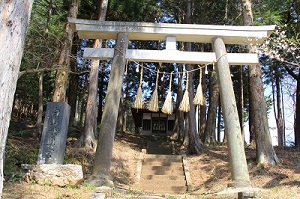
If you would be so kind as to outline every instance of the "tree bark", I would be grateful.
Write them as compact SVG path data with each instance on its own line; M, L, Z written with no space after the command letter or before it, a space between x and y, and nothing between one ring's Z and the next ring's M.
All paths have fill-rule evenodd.
M95 136L98 134L95 132L97 124L97 104L98 84L99 64L99 60L94 59L91 63L90 79L89 88L89 92L87 104L86 109L86 115L83 134L83 144L85 149L90 150L95 150L97 145L96 144L96 140ZM108 0L100 0L97 9L98 7L98 20L101 21L105 21L106 14L107 10ZM101 48L101 43L103 42L99 39L96 39L94 42L93 48Z
M37 118L36 127L38 131L38 133L37 137L41 137L42 133L42 124L43 108L43 80L44 72L41 72L39 75L39 90L38 107Z
M188 83L188 90L189 96L190 110L187 114L189 129L188 133L189 135L189 141L188 150L190 154L199 154L201 151L201 147L202 143L199 138L197 131L196 118L196 110L195 106L193 102L194 90L194 80L192 72L188 72L187 75L189 80ZM188 0L187 5L187 23L191 24L192 9L191 0ZM185 43L185 50L188 51L192 51L192 47L190 41L189 43ZM192 70L192 65L187 63L186 68L187 72Z
M182 132L184 124L183 125L184 119L184 113L179 110L179 103L176 103L175 115L175 119L173 131L173 135L171 136L171 140L178 140L182 134ZM183 97L182 82L182 77L183 77L182 73L183 71L182 64L179 64L178 67L179 76L178 77L178 85L179 85L177 93L177 97L176 101L179 102L181 102Z
M272 79L272 88L273 104L274 114L276 122L277 130L277 136L278 146L280 147L284 146L285 138L284 133L283 118L282 105L282 101L280 81L278 67L276 66L274 66L275 74L274 73L275 79L275 83L273 77ZM276 100L275 97L275 91L276 93Z
M252 118L252 122L251 127L253 126L253 130L256 137L256 153L257 163L263 165L274 164L279 162L279 160L272 145L272 142L270 134L267 115L266 108L262 78L261 73L261 69L259 65L249 66L250 90L250 95L251 111L249 114ZM243 12L243 19L244 25L252 26L253 22L252 5L251 0L242 0ZM250 47L249 51L253 53L256 51L256 47Z
M0 46L2 50L0 50L0 56L1 68L2 72L0 74L0 145L0 198L2 197L3 183L4 178L3 173L4 158L5 148L12 109L13 104L13 100L17 82L19 70L23 53L26 34L32 8L33 0L26 0L22 1L0 1Z
M106 101L103 112L102 120L100 125L100 129L98 141L98 145L97 150L95 156L95 162L93 168L93 177L96 181L101 179L105 181L104 184L108 181L111 181L110 172L112 153L114 139L115 135L116 127L117 122L118 110L121 94L121 90L123 86L123 78L126 61L125 55L128 44L128 38L127 34L123 33L119 33L116 44L112 63L112 67L106 95Z
M267 115L265 103L264 93L260 65L250 66L249 70L250 80L250 102L253 102L253 107L252 111L253 117L253 124L256 137L256 153L257 163L264 165L275 164L279 162L279 160L273 148L269 128Z
M70 83L68 91L68 102L71 107L70 118L70 125L74 125L75 123L75 117L77 109L77 102L79 101L78 92L78 87L79 75L77 74L70 74ZM70 60L70 68L72 68L72 71L77 71L77 60L74 58ZM76 44L72 46L72 52L71 50L72 55L76 55L78 49ZM78 37L76 36L74 36L73 41L73 43L78 43Z
M244 87L243 79L243 75L244 69L243 71L243 66L240 66L238 69L238 95L237 106L239 117L239 118L241 129L242 136L244 141L245 141L244 123L244 94L243 85Z
M206 101L206 75L204 71L202 73L202 82L201 82L203 94L203 105L200 105L199 109L200 113L199 118L199 138L202 140L203 135L204 136L206 125L206 108L207 110ZM203 70L205 70L204 68Z
M210 101L208 110L208 114L206 122L207 122L206 127L205 134L206 134L204 142L209 144L210 145L215 145L215 134L216 126L217 110L219 99L219 89L216 71L215 66L210 73L210 89L209 87L210 93Z
M70 61L70 54L73 42L73 31L68 22L67 22L65 26L65 34L62 43L61 50L58 63L59 69L56 74L54 90L53 97L53 102L65 102L66 100L66 93L68 86L69 81ZM78 0L72 0L70 4L68 13L68 17L76 18L77 17L78 5Z

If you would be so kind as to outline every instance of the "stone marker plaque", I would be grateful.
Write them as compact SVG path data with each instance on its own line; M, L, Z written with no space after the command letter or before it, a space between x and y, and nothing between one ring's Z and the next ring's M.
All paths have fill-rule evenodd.
M71 107L67 103L63 102L49 102L47 105L46 113L45 117L43 130L41 139L39 152L37 164L63 164L64 158L64 151L65 153L67 135L69 122L70 112Z

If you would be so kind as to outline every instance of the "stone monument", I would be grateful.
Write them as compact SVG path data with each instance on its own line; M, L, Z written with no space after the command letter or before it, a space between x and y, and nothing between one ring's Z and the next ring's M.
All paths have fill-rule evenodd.
M71 107L67 103L63 102L48 102L47 106L42 135L40 145L37 164L39 165L44 164L63 164L64 158L64 151L65 153L67 135L69 122L70 112Z

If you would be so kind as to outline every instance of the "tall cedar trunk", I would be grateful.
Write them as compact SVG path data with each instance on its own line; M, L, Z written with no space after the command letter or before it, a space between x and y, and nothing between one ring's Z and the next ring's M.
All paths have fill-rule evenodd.
M210 97L210 101L208 111L207 121L205 133L205 140L204 142L209 144L210 145L214 145L215 143L215 133L216 127L217 109L219 101L219 88L217 79L217 75L214 67L213 69L210 73L210 85L209 89Z
M70 118L70 124L73 125L74 125L75 121L75 117L77 109L77 104L79 99L77 98L78 94L78 84L79 78L78 74L70 74L70 83L68 91L68 102L71 107ZM74 58L70 60L70 67L72 70L73 71L77 71L77 62ZM77 52L77 45L73 45L71 51L72 55L75 55ZM78 37L76 36L74 36L73 41L73 43L78 43Z
M118 109L121 95L121 90L123 86L123 78L126 61L125 56L126 50L128 46L128 38L127 34L123 33L119 33L117 38L112 65L107 91L106 98L106 102L104 106L103 115L100 127L97 150L95 156L95 162L93 168L93 176L96 181L95 182L102 179L106 182L111 179L110 176L110 172L112 153L116 127L118 113Z
M249 115L252 117L253 127L254 132L256 137L256 153L257 163L265 165L266 164L275 164L279 161L272 144L269 128L265 102L263 85L261 73L261 69L259 65L249 66L250 90L250 99L249 103L252 103L252 107L251 107ZM253 22L252 5L251 0L242 0L243 12L243 19L244 25L252 26ZM256 47L251 47L249 51L253 53L256 51Z
M53 96L53 102L65 102L66 100L66 93L68 86L69 81L70 59L70 54L72 46L73 40L73 31L68 22L67 22L65 26L65 34L61 44L61 49L58 64L59 69L58 70L56 74L55 81L54 91ZM68 17L76 18L77 17L78 5L78 0L72 0L70 4L68 13Z
M102 118L103 102L103 95L104 79L104 70L102 67L99 80L98 88L99 90L99 98L98 111L98 115L97 120L100 124Z
M38 131L38 135L37 135L39 138L42 134L42 124L43 108L43 80L44 72L40 72L39 77L39 90L38 107L37 118L36 127Z
M188 150L190 154L196 154L200 153L201 149L201 144L202 144L200 140L197 132L196 117L196 110L195 106L193 102L194 90L194 80L193 75L190 71L187 74L189 80L188 83L188 90L189 96L190 110L187 114L189 129L188 133L189 135L189 145ZM191 2L191 0L188 0L187 5L187 23L190 24L191 22L191 15L192 17L191 11L192 7ZM190 42L185 44L185 50L187 51L192 51L192 47ZM192 65L187 63L186 68L187 72L192 70Z
M199 118L199 137L202 141L202 137L204 137L206 125L206 108L206 75L204 71L202 73L202 80L201 85L202 83L203 99L203 105L200 105L199 109L200 113ZM205 70L204 68L203 70Z
M86 110L86 115L83 134L83 144L85 149L90 150L90 149L95 150L96 148L96 141L95 136L98 134L95 132L97 124L97 104L98 84L99 64L99 60L92 60L91 65L90 75L89 92ZM105 21L106 14L107 10L108 0L100 0L97 9L98 7L98 20L101 21ZM99 39L96 39L94 42L93 48L101 48L101 43L103 42Z
M278 69L275 65L274 71L275 69L275 83L276 91L273 87L275 86L272 86L273 97L274 105L274 112L277 128L278 142L278 146L282 147L283 146L285 141L284 134L283 120L282 107L281 92L280 81ZM276 101L275 98L275 91L276 93Z
M184 125L182 124L184 121L184 114L179 109L179 103L176 103L175 115L175 119L173 131L173 135L171 137L172 140L176 140L180 139L181 132ZM183 90L181 84L182 86L182 76L183 78L182 71L183 71L182 64L179 64L178 67L179 76L178 77L178 85L179 85L177 93L177 97L176 102L181 102L183 97Z
M1 71L0 76L0 123L0 198L2 197L3 183L4 178L3 173L4 158L5 148L12 109L13 104L13 100L17 82L19 70L23 53L26 34L32 8L33 0L28 0L24 1L0 1L0 44L1 48L0 53L0 60L2 73Z
M239 117L239 118L243 140L245 140L244 127L244 99L243 92L244 94L243 87L244 86L243 79L243 66L240 66L238 69L238 87L237 102L237 106Z
M83 125L83 123L84 113L86 108L86 104L85 104L87 96L86 91L87 89L88 91L88 74L85 74L84 77L83 87L81 91L79 99L81 100L80 103L80 113L79 124L82 125Z
M265 165L266 164L275 164L279 162L279 161L272 145L272 142L270 134L267 115L265 102L263 86L261 74L261 70L259 65L251 66L249 71L250 79L250 102L254 103L252 104L253 124L254 130L256 137L256 153L257 163Z

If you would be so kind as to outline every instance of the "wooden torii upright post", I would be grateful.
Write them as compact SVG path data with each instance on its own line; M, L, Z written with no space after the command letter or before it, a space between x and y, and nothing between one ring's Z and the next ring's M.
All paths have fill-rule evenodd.
M228 140L228 149L232 180L231 186L240 189L236 192L241 192L246 189L247 191L251 187L241 132L239 120L229 67L229 65L251 65L260 63L259 62L257 53L226 53L225 44L236 44L247 45L252 44L256 45L262 43L271 33L275 28L275 26L230 26L183 24L150 23L138 22L118 22L108 21L102 22L90 20L84 20L69 18L69 21L75 31L77 31L80 38L97 39L116 39L118 34L122 32L128 35L129 40L166 40L166 50L148 50L126 49L124 52L125 59L132 61L175 63L200 64L217 63L217 73L219 81L220 92L222 108L224 113L225 129ZM186 52L176 50L176 41L207 43L212 43L215 52ZM90 59L101 59L103 60L110 59L116 60L116 51L112 49L106 48L98 49L86 48L84 51L84 57ZM106 167L93 174L95 175L108 174L111 165L103 165ZM103 142L113 143L112 136L107 136ZM103 132L99 133L110 133L114 135L114 133L111 129L103 128ZM102 158L107 159L111 158L111 153L105 155L103 151ZM104 110L108 106L116 110L119 108L104 104ZM102 122L106 121L116 123L116 119L114 116L113 121L103 119ZM112 91L108 88L107 97ZM117 89L121 89L123 85L119 85ZM119 100L113 97L113 100ZM110 79L109 83L114 80Z

